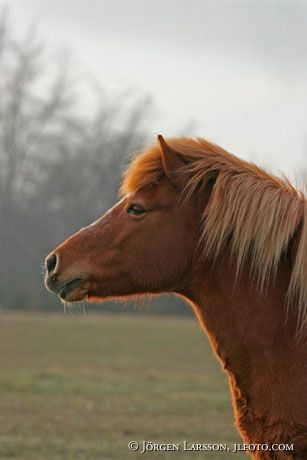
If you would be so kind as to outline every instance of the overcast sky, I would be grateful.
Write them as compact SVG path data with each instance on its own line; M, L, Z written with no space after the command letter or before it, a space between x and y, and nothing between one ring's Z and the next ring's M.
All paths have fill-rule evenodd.
M32 24L37 26L39 36L53 49L69 48L72 52L75 64L92 74L107 90L112 91L127 87L152 95L157 111L149 129L153 137L159 132L167 136L179 134L192 121L196 122L185 133L205 137L220 144L234 153L291 174L307 167L307 0L16 0L4 1L0 0L0 4L10 5L12 23L22 31Z

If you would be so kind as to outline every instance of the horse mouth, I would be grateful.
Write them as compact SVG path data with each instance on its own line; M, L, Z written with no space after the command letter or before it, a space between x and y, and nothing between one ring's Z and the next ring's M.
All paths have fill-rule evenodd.
M84 277L78 276L68 281L60 282L50 277L47 278L45 283L48 290L58 295L60 299L66 302L70 302L79 301L83 300L87 298L87 290L85 284Z
M78 277L64 284L64 286L59 290L58 294L61 300L67 301L68 302L79 301L84 300L87 296L87 292L84 285L84 281L82 277Z

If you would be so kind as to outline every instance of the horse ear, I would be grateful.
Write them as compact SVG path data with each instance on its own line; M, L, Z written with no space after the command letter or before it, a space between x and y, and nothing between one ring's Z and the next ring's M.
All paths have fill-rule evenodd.
M168 145L162 135L158 135L158 141L160 145L161 149L161 155L163 167L166 175L170 181L176 188L180 187L180 182L178 174L176 178L176 173L178 169L186 164L182 157L178 152Z

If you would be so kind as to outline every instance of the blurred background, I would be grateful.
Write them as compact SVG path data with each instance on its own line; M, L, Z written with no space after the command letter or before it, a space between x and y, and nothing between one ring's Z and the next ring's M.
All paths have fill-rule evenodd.
M87 458L92 459L135 458L126 450L129 438L174 442L180 438L200 442L235 442L238 438L233 426L227 383L188 307L173 297L163 297L142 308L109 304L87 307L85 319L75 309L72 316L59 316L62 306L43 286L42 265L45 255L72 233L95 220L115 202L122 172L131 155L154 141L157 134L197 136L208 138L243 158L253 161L276 174L284 173L294 180L304 177L307 163L307 5L305 0L86 0L0 0L0 352L3 371L0 383L1 399L0 458L45 459ZM198 454L186 454L180 458L198 458ZM207 458L223 458L223 454L214 453Z

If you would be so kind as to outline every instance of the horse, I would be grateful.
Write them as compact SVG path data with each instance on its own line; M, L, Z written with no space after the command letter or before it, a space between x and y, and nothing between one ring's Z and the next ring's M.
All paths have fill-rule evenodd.
M174 293L187 301L194 311L228 377L232 398L236 426L245 444L252 447L249 454L255 459L307 459L307 205L305 195L294 187L285 177L276 177L253 164L237 157L215 144L203 139L179 138L165 139L159 135L156 143L134 157L124 174L120 190L120 201L98 220L71 236L46 257L46 287L66 302L86 300L92 302L164 293Z

